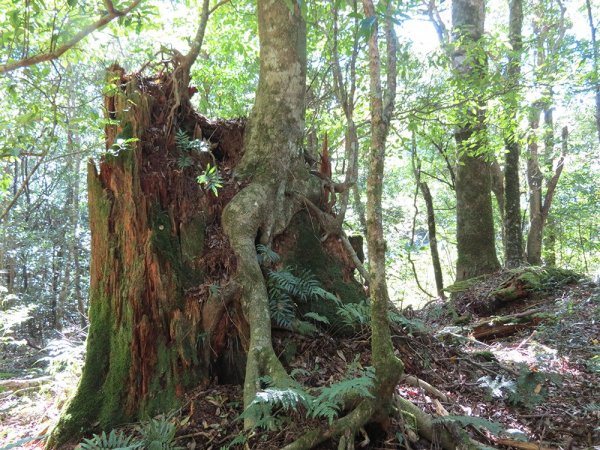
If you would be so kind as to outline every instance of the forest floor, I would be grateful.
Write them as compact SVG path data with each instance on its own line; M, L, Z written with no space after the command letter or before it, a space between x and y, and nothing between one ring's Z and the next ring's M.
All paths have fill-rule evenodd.
M477 294L449 304L439 301L431 302L424 310L407 312L403 330L398 330L394 338L398 355L404 360L407 375L397 387L397 394L412 401L435 418L436 426L443 427L449 421L456 421L465 426L472 438L492 448L543 449L600 449L600 287L590 282L581 282L500 305L492 315L477 312ZM176 442L184 448L204 450L238 448L279 449L307 429L322 424L315 419L307 419L299 412L279 416L280 431L252 434L241 446L242 425L241 386L216 385L188 393L183 407L168 417L178 428ZM34 438L47 434L76 379L75 372L64 371L50 376L38 367L44 354L21 347L15 354L4 353L0 362L0 379L24 380L43 376L40 383L0 387L0 450L11 448L42 448L41 441ZM308 388L316 389L347 378L370 365L369 337L366 329L349 339L335 339L326 335L303 337L280 331L275 333L276 348L298 381ZM357 436L359 449L413 449L438 448L418 438L408 417L403 421L393 418L387 432L367 428ZM488 281L471 291L477 293L489 288ZM499 318L507 316L512 320L503 323ZM329 443L319 448L337 448Z

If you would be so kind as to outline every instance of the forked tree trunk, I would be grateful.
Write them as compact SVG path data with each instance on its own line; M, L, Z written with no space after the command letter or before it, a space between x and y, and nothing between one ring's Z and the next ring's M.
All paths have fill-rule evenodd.
M351 277L352 268L334 237L323 244L307 215L294 215L305 203L286 194L286 173L305 183L287 187L289 192L300 191L310 198L309 171L299 164L306 174L291 173L279 164L297 157L293 152L301 129L296 129L291 140L283 140L283 134L271 134L274 140L269 149L252 141L266 128L254 115L246 149L243 153L244 121L210 121L194 112L182 90L174 90L174 73L146 79L124 75L122 70L114 66L111 78L114 88L106 102L107 112L116 125L107 126L107 151L97 168L92 162L88 167L88 187L92 241L91 257L90 320L86 359L80 383L47 444L53 449L97 425L102 429L169 410L179 405L186 389L211 382L236 383L253 380L250 392L256 389L256 376L279 364L274 355L260 351L270 345L270 321L263 275L258 267L255 243L262 242L281 252L285 263L312 269L323 287L352 302L364 300L364 291ZM203 189L195 180L210 165L217 166L224 183L217 196L209 189ZM199 152L178 148L177 132L205 140L207 151ZM250 182L234 180L233 171L247 169L256 176ZM333 318L333 308L319 303L319 313ZM287 126L271 124L270 133L289 133ZM281 103L263 117L286 113ZM249 371L245 367L247 351L256 361ZM301 68L292 64L283 64L300 76ZM289 14L283 1L278 14ZM322 192L318 183L313 190L318 196ZM185 163L184 157L192 158L193 164ZM261 323L254 329L257 314Z

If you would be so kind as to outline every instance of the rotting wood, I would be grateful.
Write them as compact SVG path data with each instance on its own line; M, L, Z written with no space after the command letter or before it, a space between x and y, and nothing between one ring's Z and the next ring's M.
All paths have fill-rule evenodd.
M473 328L472 336L478 340L486 340L499 338L509 336L525 329L534 328L545 320L549 319L548 315L540 312L540 310L531 310L520 313L479 322ZM510 323L516 320L516 323Z

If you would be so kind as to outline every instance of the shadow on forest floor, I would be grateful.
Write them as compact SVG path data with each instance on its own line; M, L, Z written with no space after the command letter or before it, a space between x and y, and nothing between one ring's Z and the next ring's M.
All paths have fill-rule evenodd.
M394 338L398 355L404 360L408 377L398 386L397 393L410 400L435 417L450 417L439 421L455 420L465 426L473 438L494 448L549 449L600 448L600 287L588 282L582 282L501 305L490 317L467 303L434 301L421 311L407 311L404 329L397 329ZM15 384L0 384L0 448L39 448L42 442L30 439L45 434L56 419L67 392L75 387L76 372L62 372L52 376L35 366L43 355L24 346L3 354L0 378L14 380ZM369 335L366 328L350 339L337 340L324 334L304 338L281 330L274 333L276 350L296 377L307 389L323 387L370 366ZM215 385L188 393L183 407L169 417L178 429L176 444L191 449L244 448L235 444L234 438L243 432L240 419L242 394L239 386ZM357 444L369 449L430 448L432 444L417 438L408 419L402 423L393 418L387 433L367 428L357 435ZM280 417L280 431L252 434L247 441L249 448L278 449L309 428L320 424L316 419L307 419L299 412ZM40 384L16 381L42 376ZM337 448L330 443L319 448ZM489 288L484 282L478 289ZM20 439L26 440L12 447Z

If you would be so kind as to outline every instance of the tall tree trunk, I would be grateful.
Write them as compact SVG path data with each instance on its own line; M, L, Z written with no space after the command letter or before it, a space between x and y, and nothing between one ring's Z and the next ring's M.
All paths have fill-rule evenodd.
M541 256L543 229L542 210L542 193L543 175L540 167L539 158L538 143L536 133L539 127L539 123L541 111L539 105L535 105L531 108L529 120L529 126L532 132L528 146L529 154L529 158L527 162L527 173L529 189L529 215L530 221L527 239L527 263L534 265L541 265Z
M306 63L306 33L305 24L297 3L290 9L283 0L258 0L258 16L260 51L260 72L255 104L249 121L245 144L245 153L235 170L237 178L249 180L249 184L234 197L223 212L223 227L237 260L236 280L242 288L241 298L244 312L250 327L248 350L244 387L244 405L248 406L261 388L260 377L270 375L276 384L285 383L288 377L272 348L267 289L256 255L255 244L270 245L274 236L283 232L296 210L293 203L285 203L286 191L298 190L293 185L307 182L301 146L304 129L304 106ZM245 426L251 426L253 422L247 417Z
M504 221L505 241L504 239L505 261L506 267L513 268L520 266L524 261L521 217L519 168L520 150L520 136L517 115L519 104L518 100L519 96L511 93L506 102L506 110L509 125L508 129L504 134L504 141L506 150L505 157L504 180L505 188ZM509 39L512 49L509 56L508 71L508 82L514 92L518 92L520 84L521 69L523 7L522 0L511 0L510 5L509 28Z
M490 168L483 156L473 156L473 146L480 150L485 144L484 110L479 108L475 111L468 109L459 112L458 124L455 133L459 156L456 177L457 215L457 250L458 254L456 279L459 281L495 271L500 267L496 254L491 191ZM452 17L455 46L452 59L458 85L481 78L485 72L485 65L480 62L478 45L484 29L485 7L483 0L455 0L452 5Z
M597 29L595 24L590 0L586 0L586 7L591 35L592 52L593 74L593 85L595 93L595 118L599 144L600 142L600 79L599 64L600 58L597 40Z

